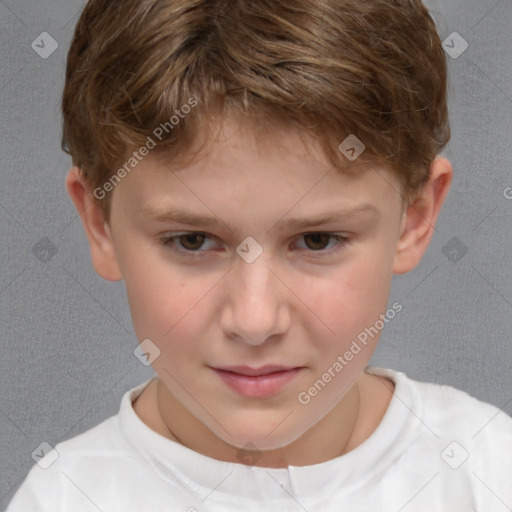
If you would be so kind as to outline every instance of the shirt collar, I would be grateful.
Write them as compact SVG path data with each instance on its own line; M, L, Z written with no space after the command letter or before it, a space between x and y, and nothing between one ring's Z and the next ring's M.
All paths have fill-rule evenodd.
M418 422L420 402L416 389L404 373L377 367L367 367L366 372L392 379L395 384L395 391L382 420L374 432L361 444L349 452L325 462L307 466L289 466L285 468L264 468L217 460L196 452L159 434L147 426L135 412L132 403L154 377L142 383L124 394L118 414L121 431L130 445L147 460L164 480L178 480L195 493L207 495L213 492L227 495L266 501L275 499L304 497L334 492L342 487L348 491L361 485L393 460L393 454L403 450Z

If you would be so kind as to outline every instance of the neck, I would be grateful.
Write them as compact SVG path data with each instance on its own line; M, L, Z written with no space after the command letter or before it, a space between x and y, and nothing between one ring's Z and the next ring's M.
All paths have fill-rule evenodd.
M299 438L286 446L276 449L252 452L244 448L244 455L248 455L248 460L255 461L252 465L271 468L285 468L290 465L303 466L321 463L342 455L355 447L354 439L360 438L357 426L361 409L361 394L357 381L336 406ZM212 458L228 462L243 463L240 454L240 448L229 444L218 437L213 432L182 406L161 380L157 379L156 400L161 419L166 429L166 437L192 450Z

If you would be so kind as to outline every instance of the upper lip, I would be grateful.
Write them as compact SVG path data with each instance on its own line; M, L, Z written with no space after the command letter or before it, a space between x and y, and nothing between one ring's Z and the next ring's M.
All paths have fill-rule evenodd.
M213 367L214 369L224 371L235 373L242 375L249 376L255 376L266 375L272 373L283 371L287 371L292 370L299 367L292 366L272 365L270 364L256 368L252 368L248 366L235 366L217 367Z

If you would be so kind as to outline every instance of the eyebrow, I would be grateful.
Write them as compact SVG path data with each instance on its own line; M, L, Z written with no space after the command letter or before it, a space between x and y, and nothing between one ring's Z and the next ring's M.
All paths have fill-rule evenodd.
M347 209L340 209L330 210L307 217L299 218L285 218L275 223L271 229L280 223L281 229L303 229L313 227L338 221L348 220L355 217L371 214L376 217L380 217L380 212L373 204L363 204ZM218 217L199 214L185 209L169 208L157 208L149 206L145 206L142 210L142 215L163 222L174 222L193 226L218 227L222 225L226 226Z

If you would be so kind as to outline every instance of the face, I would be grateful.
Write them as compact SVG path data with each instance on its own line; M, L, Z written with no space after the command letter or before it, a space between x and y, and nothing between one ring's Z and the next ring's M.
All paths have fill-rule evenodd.
M315 143L306 145L295 132L275 128L270 137L258 137L227 120L217 138L192 162L176 167L150 154L113 191L110 230L119 267L125 282L135 330L139 340L149 339L161 352L152 365L162 382L191 416L232 447L244 447L248 442L267 450L287 445L300 437L336 407L364 370L380 336L361 341L361 333L378 323L386 309L402 215L398 178L382 168L369 168L352 176L334 169Z

